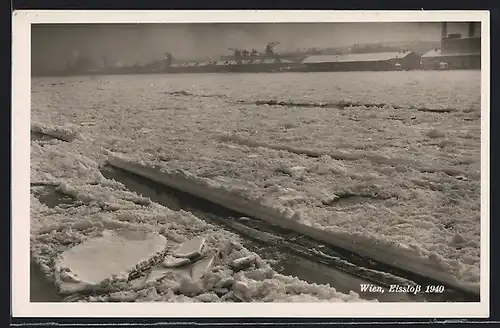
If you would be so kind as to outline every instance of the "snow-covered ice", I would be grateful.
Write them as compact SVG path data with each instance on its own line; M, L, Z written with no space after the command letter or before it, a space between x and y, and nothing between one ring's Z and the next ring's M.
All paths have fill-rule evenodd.
M204 258L194 263L191 269L191 277L193 281L198 281L206 274L213 264L214 260L214 256L215 255L211 254Z
M166 245L166 238L158 233L136 230L117 229L117 230L104 230L101 237L91 238L63 252L56 261L55 268L56 282L63 292L75 292L82 288L93 288L102 284L105 280L113 280L118 278L127 279L130 273L140 268L140 266L162 253Z
M233 268L235 270L240 270L243 268L248 267L254 264L256 259L255 256L251 255L250 256L246 256L235 260L231 263L231 268Z
M400 244L377 239L358 232L347 233L336 229L328 229L307 218L302 212L292 211L289 207L290 203L277 203L263 201L259 198L252 198L250 194L243 192L249 190L217 183L210 179L202 178L176 171L172 171L165 168L153 167L128 161L122 158L110 157L109 163L118 168L126 170L132 173L192 194L228 208L255 217L272 224L287 228L331 245L340 247L387 264L437 280L453 286L471 291L477 292L478 285L460 281L450 273L439 259L417 255L415 250ZM296 192L292 189L284 189L285 192Z
M84 77L62 78L63 85L53 86L50 78L34 78L32 86L32 122L39 128L59 127L74 131L77 137L68 142L57 140L31 142L31 182L52 185L75 200L75 206L49 208L32 196L32 254L48 275L53 274L51 260L71 246L99 235L103 230L130 227L161 229L167 239L180 243L204 233L211 249L214 236L228 236L226 232L212 231L210 226L189 213L172 211L128 191L120 183L103 178L98 169L114 153L135 162L179 172L203 183L276 209L291 220L375 247L396 250L410 260L425 261L462 284L479 286L480 216L480 73L471 71L423 72L402 72L310 74L275 74L199 76L179 76L174 79L164 79L159 76L123 76L105 77L110 82L97 86L97 81ZM260 98L299 102L346 102L363 104L343 108L267 106L254 104ZM244 290L256 290L254 282L241 278L238 297L246 299L249 294L255 300L269 299ZM162 296L163 287L128 298L185 300L176 295ZM415 108L454 108L452 112L432 113L419 111ZM273 299L296 299L277 293ZM319 297L330 300L334 293ZM337 299L351 299L335 293ZM32 195L40 192L33 186ZM202 300L216 299L205 295ZM227 272L223 277L234 277ZM185 92L174 96L175 91Z
M35 123L31 124L31 132L45 135L49 137L55 138L63 141L70 142L79 137L78 133L73 127L69 126L64 127L47 125L43 124L39 124L35 122Z
M190 263L190 260L187 258L182 258L171 256L167 256L162 263L164 267L169 268L173 268L185 265L186 264Z
M126 190L122 184L105 178L99 173L99 165L104 163L108 152L98 144L91 144L76 140L70 143L57 140L32 141L32 173L34 184L31 197L31 256L49 279L55 280L62 290L69 294L87 290L100 290L101 296L78 297L79 301L182 301L186 302L209 301L234 301L235 296L229 295L236 280L230 266L233 259L253 254L237 243L239 237L229 232L217 229L187 212L171 210ZM114 251L122 253L130 249L109 247L110 237L123 230L159 232L166 241L166 249L172 257L181 244L202 236L207 250L222 250L226 257L214 259L212 263L201 262L194 271L181 268L173 270L157 268L148 275L127 281L118 277L107 279L108 274L121 276L119 271L127 271L128 265L139 260L127 257L128 252L124 254L109 254ZM317 301L333 299L341 301L362 301L357 294L347 295L338 292L331 286L321 286L328 291L327 298L313 290L303 296ZM56 192L72 197L72 203L48 207L37 198L44 193L45 186L52 186ZM261 260L258 268L268 273L264 279L271 283L280 277L270 266ZM108 255L116 256L98 270L94 266L103 262ZM100 244L99 252L80 257L81 252L95 250ZM229 281L224 294L218 286L222 281ZM142 253L131 242L132 254ZM277 293L276 298L286 298L283 294ZM73 270L59 270L66 266ZM177 293L187 293L181 298ZM198 281L193 281L192 273ZM269 295L268 300L274 299Z
M187 258L192 258L200 255L203 249L206 240L205 237L198 237L191 240L185 242L181 244L174 254L176 257Z

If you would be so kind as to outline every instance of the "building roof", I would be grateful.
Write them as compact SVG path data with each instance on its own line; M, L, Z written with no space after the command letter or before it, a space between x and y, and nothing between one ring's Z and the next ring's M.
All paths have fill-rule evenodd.
M474 53L461 53L457 52L451 53L442 53L441 49L434 49L430 51L421 56L424 58L437 57L453 57L460 56L481 55L480 52Z
M393 52L371 53L363 53L335 55L315 55L309 56L304 59L302 63L306 64L311 63L343 62L362 62L381 61L385 61L393 59L404 58L409 55L412 51L407 51L405 52Z

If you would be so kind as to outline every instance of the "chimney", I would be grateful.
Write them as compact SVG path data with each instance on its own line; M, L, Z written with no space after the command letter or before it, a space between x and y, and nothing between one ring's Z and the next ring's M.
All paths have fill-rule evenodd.
M468 29L468 37L472 38L473 36L474 38L475 32L475 24L471 22L470 24L469 22Z
M442 28L441 35L441 39L445 39L447 36L447 24L446 22L442 22Z
M442 22L441 39L441 51L443 52L445 47L444 46L445 39L447 38L447 24L446 22Z

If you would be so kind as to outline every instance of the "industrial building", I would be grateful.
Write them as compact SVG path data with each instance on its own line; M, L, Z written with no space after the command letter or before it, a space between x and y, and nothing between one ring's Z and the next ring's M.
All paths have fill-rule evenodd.
M441 48L434 49L424 54L421 59L422 69L481 69L481 38L475 36L475 29L476 23L469 23L468 33L468 37L462 37L461 34L447 34L447 24L442 22Z
M303 70L310 71L376 71L399 70L411 70L420 68L420 56L412 51L402 51L399 52L365 53L353 53L337 55L315 55L306 57L302 62Z

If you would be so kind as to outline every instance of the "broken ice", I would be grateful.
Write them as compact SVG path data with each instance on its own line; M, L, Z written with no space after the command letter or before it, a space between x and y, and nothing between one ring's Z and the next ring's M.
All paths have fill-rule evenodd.
M56 281L62 291L78 291L90 286L99 286L112 277L118 277L126 275L134 271L138 264L143 263L154 258L163 251L166 245L166 241L165 237L157 233L134 230L124 229L120 230L106 231L101 237L91 238L80 244L69 249L62 253L56 263Z
M193 264L191 272L191 276L193 281L196 281L202 278L210 268L212 265L214 260L214 256L213 255L209 255Z
M177 257L188 258L192 258L200 255L206 240L206 238L204 237L199 237L192 239L181 244L179 248L174 254Z
M175 268L190 263L190 261L188 258L184 258L178 257L166 256L163 262L163 266L167 268Z
M234 260L231 264L231 268L234 270L240 270L251 266L255 263L256 259L257 258L253 255L252 255L244 257Z

